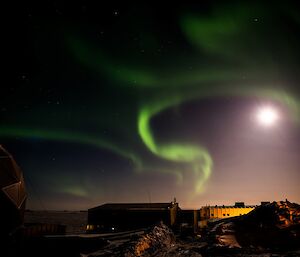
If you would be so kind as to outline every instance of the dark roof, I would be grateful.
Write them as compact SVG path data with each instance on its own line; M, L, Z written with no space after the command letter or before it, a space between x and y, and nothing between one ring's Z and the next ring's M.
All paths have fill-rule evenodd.
M212 208L254 208L258 206L256 205L251 205L239 206L233 205L229 206L221 205L223 206L219 205L214 205L216 206L204 206L200 208L207 208L205 207Z
M90 210L162 210L170 208L174 206L175 205L171 202L169 203L110 203L104 204L100 206L89 209Z

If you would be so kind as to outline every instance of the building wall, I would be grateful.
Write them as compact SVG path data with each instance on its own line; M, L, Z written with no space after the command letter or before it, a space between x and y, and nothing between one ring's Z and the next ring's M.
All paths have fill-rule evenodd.
M200 219L202 220L213 219L228 218L243 215L248 213L254 209L256 207L254 206L237 207L231 206L227 207L219 206L214 207L208 206L204 207L203 206L200 210Z
M255 209L255 206L235 207L237 206L214 206L216 207L209 206L205 206L207 207L202 207L200 210L200 219L198 222L198 226L199 228L203 228L207 227L208 223L210 220L227 218L244 215L250 212L254 209Z
M178 209L178 204L176 204L171 208L170 209L170 225L173 226L176 224L177 215Z
M177 212L179 208L177 203L173 204L173 205L166 208L132 208L126 209L126 208L114 210L115 209L90 209L88 212L88 224L86 228L88 232L113 232L130 230L144 228L149 227L161 221L168 226L172 226L176 225L177 217Z

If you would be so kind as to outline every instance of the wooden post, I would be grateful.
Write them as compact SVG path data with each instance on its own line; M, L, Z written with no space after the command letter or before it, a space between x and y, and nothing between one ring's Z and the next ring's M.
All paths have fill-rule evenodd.
M198 211L196 210L194 210L194 233L197 233L198 231Z

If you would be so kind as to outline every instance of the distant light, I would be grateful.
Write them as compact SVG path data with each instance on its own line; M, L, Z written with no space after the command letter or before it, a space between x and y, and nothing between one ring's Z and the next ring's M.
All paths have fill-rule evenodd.
M111 228L113 232L115 229L114 227Z
M257 112L256 117L258 122L262 125L268 127L272 126L278 121L279 117L278 113L275 108L274 108L271 106L263 106L265 107L261 107Z

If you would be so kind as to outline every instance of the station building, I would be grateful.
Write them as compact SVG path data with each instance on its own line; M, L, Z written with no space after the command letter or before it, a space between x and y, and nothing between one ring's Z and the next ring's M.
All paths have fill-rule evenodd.
M200 208L200 227L204 227L206 226L208 221L213 221L219 219L229 218L243 215L247 214L256 208L258 206L252 205L247 206L242 202L236 202L235 205L231 206L224 206L226 205L218 206L205 206Z
M88 210L88 219L87 232L97 232L101 233L106 232L118 232L139 229L146 228L161 221L165 224L171 227L175 226L177 221L177 213L179 209L178 203L174 202L164 203L111 203L92 208Z

